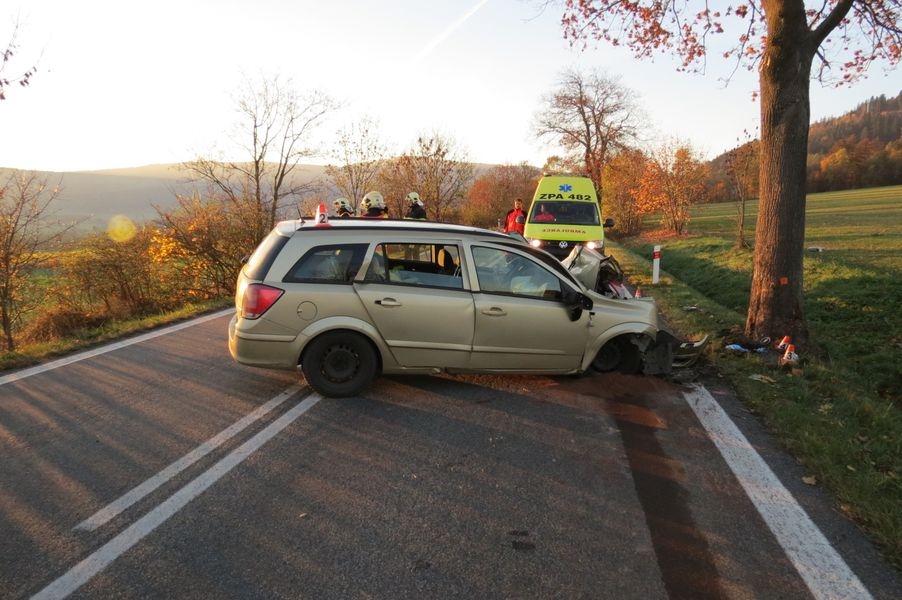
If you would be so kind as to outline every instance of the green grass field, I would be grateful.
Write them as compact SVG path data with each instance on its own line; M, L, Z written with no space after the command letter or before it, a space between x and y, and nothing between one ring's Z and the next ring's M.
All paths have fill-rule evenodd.
M756 412L781 441L837 499L838 507L859 522L896 566L902 571L902 300L902 186L809 195L807 206L803 293L807 319L817 351L802 357L798 369L788 369L757 354L737 354L722 347L741 334L749 297L753 249L737 249L736 204L699 205L693 212L688 234L681 237L647 235L610 245L610 251L620 260L633 283L641 286L644 294L655 297L672 326L685 335L713 334L715 338L707 359L730 380L750 410ZM661 245L661 282L651 285L651 257L654 245ZM746 240L753 240L757 204L748 203Z

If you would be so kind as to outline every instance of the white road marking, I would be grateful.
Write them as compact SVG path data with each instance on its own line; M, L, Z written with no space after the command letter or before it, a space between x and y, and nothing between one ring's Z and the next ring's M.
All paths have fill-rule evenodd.
M195 318L188 321L153 331L131 338L67 356L47 363L24 369L0 377L0 386L77 362L142 342L233 313L235 309L231 308L225 310Z
M199 495L315 405L322 397L317 394L312 394L254 436L125 530L32 597L32 600L60 600L70 595Z
M76 530L93 531L105 524L172 478L211 452L291 397L302 389L302 385L294 385L205 442L187 454L111 503L87 519L75 526Z
M861 600L873 598L868 591L821 532L795 500L704 386L695 385L693 391L685 394L686 399L742 486L811 592L815 599L850 599Z

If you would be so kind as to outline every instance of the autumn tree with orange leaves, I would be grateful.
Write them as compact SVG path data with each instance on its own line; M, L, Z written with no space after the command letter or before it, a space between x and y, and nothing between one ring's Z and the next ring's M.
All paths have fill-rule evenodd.
M448 222L457 220L459 210L465 199L466 191L472 182L475 174L475 165L467 160L467 153L452 136L436 131L419 135L411 149L398 157L384 161L377 183L378 188L385 197L390 217L402 217L407 211L408 207L404 199L409 191L416 191L425 205L429 220Z
M602 216L613 218L616 224L615 235L629 236L638 234L642 227L644 212L637 202L637 198L649 158L643 151L636 149L626 149L619 152L606 163L602 178L603 184L602 195L604 199Z
M640 182L635 194L636 204L642 214L661 212L662 224L672 233L679 235L684 233L690 220L690 206L704 198L708 170L706 164L690 146L672 141L663 144L648 156Z
M475 180L468 192L466 201L461 210L461 220L468 224L489 228L500 228L507 213L512 208L515 198L521 198L524 202L524 206L528 207L539 178L541 174L540 170L525 163L515 165L501 165L490 168Z
M806 3L802 0L757 0L731 5L718 12L705 1L677 0L563 0L562 22L565 38L577 43L592 40L628 46L637 58L649 58L656 53L674 53L682 59L680 70L697 70L704 67L710 38L732 30L737 41L722 56L740 66L758 70L761 126L759 214L756 225L754 267L745 334L755 337L790 335L799 349L809 345L809 332L802 308L806 188L806 160L810 114L810 85L812 77L826 84L843 85L854 83L874 62L895 66L902 56L901 0L828 0Z

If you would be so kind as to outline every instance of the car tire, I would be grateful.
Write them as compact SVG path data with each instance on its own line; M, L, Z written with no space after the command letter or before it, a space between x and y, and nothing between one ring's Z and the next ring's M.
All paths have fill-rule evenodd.
M638 372L641 366L641 356L638 349L628 337L622 336L608 341L597 353L591 365L594 370L600 372L610 372L617 371L628 374L634 374Z
M344 397L357 395L369 386L376 375L378 368L378 360L376 350L368 339L357 333L343 331L325 333L312 340L302 355L301 369L309 385L317 392L326 397Z

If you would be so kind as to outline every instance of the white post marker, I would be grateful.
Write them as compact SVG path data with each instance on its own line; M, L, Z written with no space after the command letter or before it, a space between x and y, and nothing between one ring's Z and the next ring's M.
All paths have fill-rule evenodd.
M660 260L661 246L659 245L655 245L653 253L653 265L652 280L652 284L656 284L659 282L660 268Z

